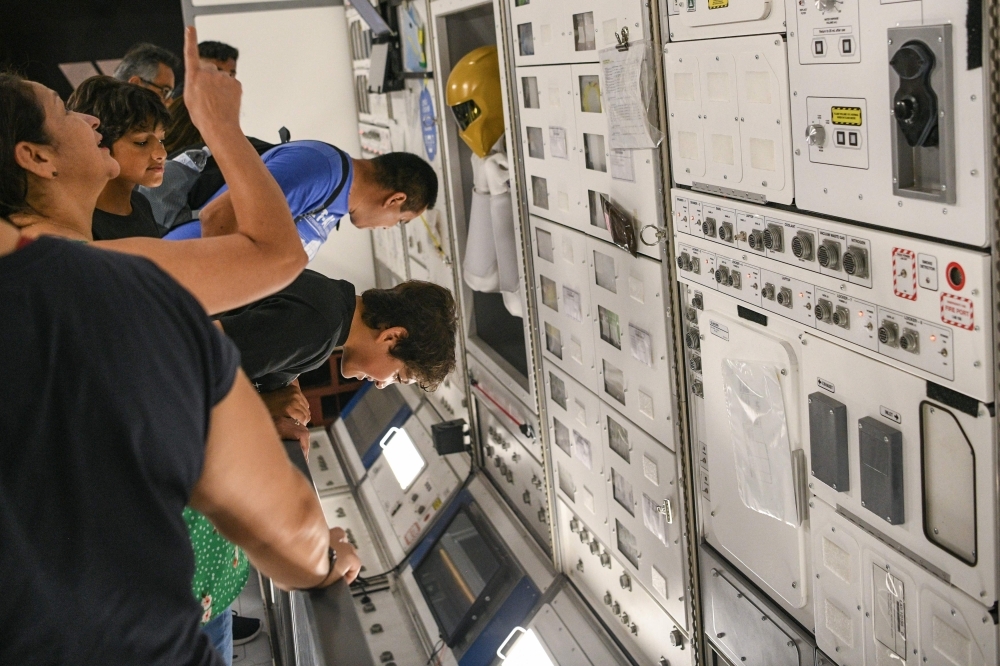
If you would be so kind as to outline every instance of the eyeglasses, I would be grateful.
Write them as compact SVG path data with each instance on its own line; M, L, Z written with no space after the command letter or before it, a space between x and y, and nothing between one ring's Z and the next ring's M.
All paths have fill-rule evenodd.
M158 92L163 99L168 99L173 90L173 88L166 86L159 85L149 80L140 77L140 81L154 89Z

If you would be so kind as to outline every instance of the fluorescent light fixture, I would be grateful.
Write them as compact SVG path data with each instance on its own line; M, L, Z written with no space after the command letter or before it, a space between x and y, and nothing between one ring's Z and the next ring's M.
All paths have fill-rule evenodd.
M533 629L525 629L519 626L514 628L497 651L497 655L502 659L502 666L557 666L548 655ZM511 645L505 656L503 649L508 645ZM521 636L514 637L519 631Z
M380 447L384 450L384 455L394 475L402 490L407 490L426 466L425 461L407 432L403 428L393 427L386 434L380 442Z

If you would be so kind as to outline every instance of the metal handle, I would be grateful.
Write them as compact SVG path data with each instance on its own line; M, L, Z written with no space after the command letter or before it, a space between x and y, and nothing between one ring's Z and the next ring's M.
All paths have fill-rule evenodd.
M668 235L668 230L665 228L658 227L652 224L643 226L641 230L640 229L639 239L644 245L652 247L657 245L662 242ZM655 238L654 242L647 242L644 236L646 229L654 229Z
M504 654L503 651L518 632L525 633L528 631L520 626L515 626L508 635L496 652L497 656L502 659L506 659L507 655Z

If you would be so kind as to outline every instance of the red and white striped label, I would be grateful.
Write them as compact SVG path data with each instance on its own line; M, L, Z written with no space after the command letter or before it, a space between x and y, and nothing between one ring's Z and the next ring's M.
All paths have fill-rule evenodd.
M909 250L901 248L894 248L892 255L893 281L893 289L896 296L913 301L917 299L917 276L916 254Z
M940 310L941 320L946 324L967 330L974 330L974 312L972 300L959 296L947 293L942 293L940 300Z

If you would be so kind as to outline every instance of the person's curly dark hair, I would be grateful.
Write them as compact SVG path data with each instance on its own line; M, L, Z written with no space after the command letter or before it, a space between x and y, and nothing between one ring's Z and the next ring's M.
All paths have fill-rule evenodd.
M390 351L391 355L403 361L409 373L425 391L433 391L455 368L457 317L456 303L450 291L436 284L415 280L402 283L390 289L369 289L362 294L362 319L366 326L376 330L397 327L405 328L408 334L399 340Z
M73 93L67 102L67 106L70 110L95 116L101 121L98 130L102 135L101 146L113 150L112 145L128 132L135 130L153 130L158 126L166 127L170 120L169 112L157 94L139 86L120 81L108 76L94 76L84 81Z

